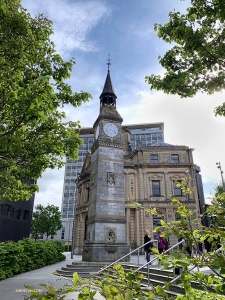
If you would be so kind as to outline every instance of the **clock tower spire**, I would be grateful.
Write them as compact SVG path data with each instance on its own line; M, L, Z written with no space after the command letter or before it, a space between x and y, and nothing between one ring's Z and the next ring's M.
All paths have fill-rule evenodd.
M83 249L82 258L83 261L110 262L117 260L129 252L129 249L126 238L126 223L125 212L124 189L124 146L121 131L121 124L123 120L116 108L116 97L110 76L110 58L108 58L108 71L104 87L100 99L100 112L93 126L95 133L95 140L92 147L89 202L86 237L86 242Z
M108 70L108 71L103 89L103 90L100 96L100 107L104 105L108 105L113 106L116 108L116 99L117 97L114 90L110 75L110 68L111 64L110 53L107 60Z

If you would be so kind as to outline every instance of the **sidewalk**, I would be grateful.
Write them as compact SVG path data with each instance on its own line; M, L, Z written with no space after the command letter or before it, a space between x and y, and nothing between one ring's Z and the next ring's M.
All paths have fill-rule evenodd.
M22 300L25 296L29 296L30 294L26 289L24 285L31 286L39 290L43 288L38 284L51 282L55 287L59 288L63 286L64 284L69 283L67 280L57 276L53 274L53 272L68 264L72 263L72 261L76 261L81 262L83 257L80 255L74 255L72 260L71 257L71 253L65 251L66 259L64 261L51 265L35 270L28 272L0 281L0 300ZM77 293L71 293L65 298L68 300L77 299ZM140 254L139 259L139 264L142 265L146 263L145 256ZM138 264L138 256L132 256L130 262L134 264ZM200 269L201 272L206 273L211 273L211 269L210 271L209 268ZM97 297L98 300L104 299L100 294Z
M69 282L68 281L57 276L53 274L53 272L68 264L72 263L72 261L82 261L82 255L74 255L72 260L70 252L65 252L66 258L64 261L51 265L35 270L14 276L14 277L3 280L0 281L0 300L22 300L25 296L29 296L31 294L26 291L25 285L31 286L39 290L43 288L38 284L42 283L46 283L51 282L55 287L60 288L65 284ZM68 300L77 299L76 293L73 293L65 298ZM140 265L142 265L146 262L144 255L140 255L139 260ZM131 261L132 263L137 264L138 260L137 256L132 256ZM103 299L99 294L99 299Z
M14 277L3 280L0 281L0 300L20 300L24 299L24 296L28 296L31 294L28 292L26 292L24 285L32 286L36 289L42 289L42 287L38 284L42 283L46 283L50 282L59 289L61 287L68 282L53 274L54 271L72 262L73 261L81 261L81 256L75 255L73 259L70 258L71 253L65 252L66 260L55 264L51 265L35 270L14 276Z

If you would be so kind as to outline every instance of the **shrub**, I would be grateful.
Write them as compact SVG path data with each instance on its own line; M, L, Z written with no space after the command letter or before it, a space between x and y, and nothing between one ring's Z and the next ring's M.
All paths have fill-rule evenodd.
M67 251L71 252L72 248L72 246L70 243L69 248L67 244L62 245L64 246L64 252L69 252Z
M6 242L0 243L0 279L3 279L11 277L15 275L43 267L60 261L65 260L65 255L61 254L64 250L63 244L58 241L50 241L36 242L32 240L28 239L24 239L17 242Z

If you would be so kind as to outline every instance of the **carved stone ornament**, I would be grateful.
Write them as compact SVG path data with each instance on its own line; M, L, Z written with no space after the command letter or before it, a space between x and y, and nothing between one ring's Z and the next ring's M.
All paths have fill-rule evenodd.
M148 176L148 178L150 181L153 180L163 180L163 176L162 175L154 174L150 174L152 175Z
M150 200L153 202L164 201L165 200L164 197L160 197L150 196Z
M107 228L105 229L105 233L106 243L109 244L113 244L115 243L117 239L116 228Z
M110 244L106 244L105 246L105 250L109 253L114 253L118 250L118 246L116 245Z
M115 174L110 172L111 173L107 173L107 181L108 185L115 185Z
M169 177L172 181L176 181L181 180L183 179L181 178L185 176L181 174L179 175L173 175Z
M90 242L91 240L91 231L89 231L87 237L87 241Z
M172 217L172 210L168 210L167 213L168 218L171 219Z

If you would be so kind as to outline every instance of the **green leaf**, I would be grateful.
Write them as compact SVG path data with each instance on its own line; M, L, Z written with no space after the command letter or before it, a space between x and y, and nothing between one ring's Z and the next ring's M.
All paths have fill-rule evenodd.
M78 281L80 278L77 272L73 273L73 280Z
M125 300L132 300L133 298L133 294L131 290L127 289L125 295Z
M157 294L161 295L165 295L165 293L164 289L160 286L156 286L156 290Z
M130 281L131 281L135 280L136 276L134 274L130 273L128 273L125 278Z
M179 204L180 204L180 201L179 200L174 198L175 199L172 199L171 203L172 205Z
M220 270L220 274L223 275L225 274L225 268L221 268Z

